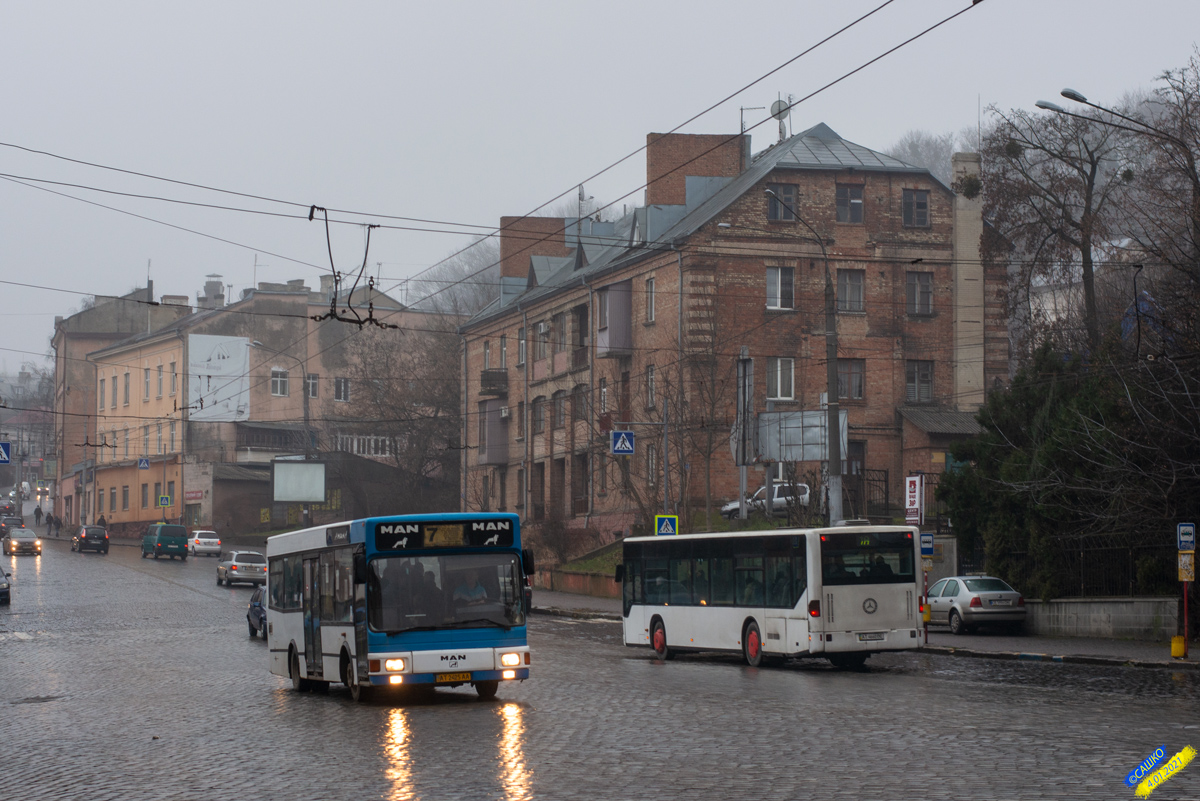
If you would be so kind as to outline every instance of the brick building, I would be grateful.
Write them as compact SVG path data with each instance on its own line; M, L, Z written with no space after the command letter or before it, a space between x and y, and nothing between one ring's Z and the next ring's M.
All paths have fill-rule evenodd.
M849 422L844 465L847 516L893 511L872 509L867 477L898 507L905 473L941 471L948 442L977 430L972 416L989 388L1008 377L1008 337L1003 313L1004 268L980 262L981 199L952 191L926 171L845 140L822 123L751 156L748 136L648 135L646 205L610 222L587 218L504 218L501 224L501 296L460 329L465 339L464 508L514 510L530 521L555 520L610 536L629 531L662 507L688 514L737 495L738 475L729 444L736 406L736 363L741 353L753 361L753 410L820 411L827 384L824 297L827 267L837 292L839 402ZM637 455L626 459L608 456L608 429L629 429L637 433ZM978 155L954 156L955 182L980 171ZM803 480L821 474L819 462L785 465ZM749 468L751 491L763 481L762 465Z

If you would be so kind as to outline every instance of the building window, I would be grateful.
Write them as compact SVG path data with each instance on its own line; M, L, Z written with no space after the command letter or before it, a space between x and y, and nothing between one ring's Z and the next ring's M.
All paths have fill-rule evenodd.
M836 190L836 215L838 223L863 223L863 185L837 185Z
M306 389L309 399L318 399L319 374L311 373L306 375Z
M655 486L657 478L657 451L656 444L651 443L646 446L646 465L647 483Z
M602 415L607 413L607 381L604 377L599 380L599 413Z
M478 430L477 442L479 457L479 461L482 463L486 462L487 454L487 401L482 401L478 405L477 432Z
M523 401L518 403L517 426L517 438L520 439L525 437L526 431L525 408L525 404Z
M604 329L608 327L608 312L609 306L608 293L607 289L597 291L597 329Z
M122 510L126 512L129 508L129 494L129 486L122 486Z
M497 487L498 499L497 507L499 511L507 511L507 468L501 468L497 470Z
M537 325L534 346L534 360L539 361L544 359L548 356L548 352L550 333L550 323L543 321Z
M928 403L933 401L933 361L908 360L906 366L906 401L910 403Z
M502 369L506 369L507 365L507 343L505 335L501 335L499 339L499 367Z
M865 360L859 359L838 359L838 397L843 398L860 400L864 398L865 382Z
M159 503L162 493L162 482L155 482L153 488L153 498L155 507L159 507L162 505Z
M796 221L795 211L797 204L798 189L797 185L783 184L767 184L767 190L774 194L768 194L768 220L775 221Z
M176 362L172 362L169 364L170 376L170 394L174 396L177 392L177 379L178 377L176 369Z
M525 328L518 328L517 338L518 344L517 365L520 366L524 365L526 361L526 343Z
M103 513L104 507L104 488L97 489L96 498L96 505L98 513Z
M576 386L571 396L572 408L572 422L580 422L586 420L587 394L588 388L582 384Z
M150 377L151 373L150 368L144 368L144 400L148 400L150 397Z
M142 455L149 456L149 435L150 429L149 425L143 425L143 444Z
M169 452L173 453L176 449L176 421L172 420L169 424Z
M595 461L597 473L597 494L604 495L607 493L607 459L601 454Z
M148 484L143 483L141 486L141 505L143 509L148 508Z
M516 508L523 509L525 505L525 472L523 468L517 469L517 481Z
M651 278L646 279L646 323L652 323L655 321L655 280L652 276Z
M156 424L157 433L156 438L156 454L163 454L163 426L161 422Z
M864 297L864 290L865 270L838 270L837 307L839 311L861 312L865 310Z
M105 379L100 379L99 382L98 396L99 400L99 408L102 412L105 406L106 396L105 390L106 384Z
M552 331L554 349L554 353L559 353L566 350L567 339L566 322L566 317L565 313L560 313L553 316L551 325Z
M114 485L114 487L110 488L110 499L109 508L110 512L115 512L117 509L117 489Z
M920 190L904 189L903 194L903 226L908 227L930 227L929 204L929 190Z
M487 370L491 368L490 359L490 342L486 340L483 343L483 369Z
M271 368L271 393L273 396L286 397L289 393L288 380L289 382L289 371L276 368Z
M771 400L792 400L794 396L793 374L794 368L794 358L770 357L767 360L767 398Z
M130 402L130 373L126 372L123 376L123 403L127 406ZM114 402L115 400L115 394L114 396Z
M123 432L124 444L124 458L128 459L130 455L130 442L129 431L126 427Z
M656 378L654 365L648 365L646 372L647 400L647 408L654 408L656 404Z
M335 394L334 401L347 402L350 400L350 378L335 378Z
M932 273L924 272L907 272L907 297L906 302L908 313L916 315L927 315L932 314Z
M544 396L539 396L532 401L532 427L534 435L543 433L545 428L545 400Z
M566 407L567 393L563 390L558 390L552 394L553 414L553 420L552 425L557 428L565 427L566 419Z
M788 267L767 267L766 272L766 304L768 308L775 308L790 309L794 308L794 268Z
M163 394L164 381L163 383L164 374L163 365L159 364L157 367L157 376L156 386L157 390L156 397L162 398Z
M175 483L173 480L167 482L167 492L166 494L170 500L168 504L169 507L173 507L175 499Z

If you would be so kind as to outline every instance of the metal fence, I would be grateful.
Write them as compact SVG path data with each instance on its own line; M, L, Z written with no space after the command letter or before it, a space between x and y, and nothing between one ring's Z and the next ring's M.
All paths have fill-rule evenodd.
M1049 558L1022 552L1013 552L1000 558L982 559L983 549L980 543L974 550L974 555L959 562L960 573L985 572L1000 572L1019 589L1026 591L1044 587L1052 597L1096 597L1170 595L1178 592L1178 584L1175 580L1175 545L1097 546L1077 543L1064 542Z
M891 517L889 482L889 471L885 469L863 469L856 473L842 475L844 503L843 513L846 518Z

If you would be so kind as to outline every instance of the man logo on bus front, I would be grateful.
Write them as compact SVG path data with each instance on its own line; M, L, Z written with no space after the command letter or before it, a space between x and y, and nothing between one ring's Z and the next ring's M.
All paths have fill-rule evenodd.
M862 608L868 614L874 614L877 610L877 603L875 599L871 598L867 598L863 603Z

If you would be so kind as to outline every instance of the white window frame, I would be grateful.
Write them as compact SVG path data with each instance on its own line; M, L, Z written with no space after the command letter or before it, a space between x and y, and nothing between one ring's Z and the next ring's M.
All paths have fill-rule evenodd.
M346 377L335 378L335 393L334 400L338 402L349 402L350 396L350 379Z
M837 311L842 312L861 313L865 312L865 282L866 271L861 269L839 269L836 302ZM857 297L851 297L852 290L857 290ZM858 279L852 282L851 278Z
M786 357L767 357L767 400L794 400L794 358Z
M908 314L913 315L925 316L933 314L933 273L925 271L909 271L906 276L906 306Z
M656 311L655 306L655 279L653 276L646 279L645 283L646 289L646 323L654 323Z
M647 408L655 408L656 404L656 376L655 365L652 364L647 366L646 371L647 401Z
M523 327L518 329L518 343L517 366L522 366L526 363L527 347L526 329Z
M766 303L768 309L795 309L795 271L793 267L770 266L766 268ZM791 297L783 298L782 281L782 275L785 270L791 273Z
M275 397L288 397L289 393L289 371L285 369L273 366L271 370L270 387L271 395Z
M307 392L310 399L314 399L318 398L319 386L319 374L313 373L307 373L305 376L305 391Z

